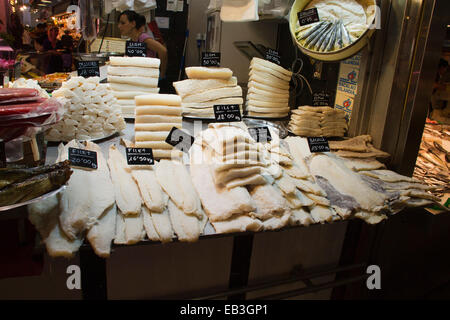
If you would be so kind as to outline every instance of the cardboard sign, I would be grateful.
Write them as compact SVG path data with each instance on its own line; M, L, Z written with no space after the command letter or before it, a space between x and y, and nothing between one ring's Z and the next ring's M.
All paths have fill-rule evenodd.
M323 137L307 137L308 143L310 150L311 153L324 152L330 152L330 149L329 144L327 139Z
M97 76L100 77L99 61L77 61L77 75L85 78Z
M310 9L299 12L298 13L298 18L300 26L303 26L311 24L320 21L318 11L316 7Z
M98 168L97 159L97 154L95 151L83 150L85 149L80 149L69 147L69 162L70 160L72 166L74 166L92 169L96 169Z
M145 43L144 42L140 42L126 41L126 49L125 54L130 57L135 57L133 56L140 57L146 57L147 47Z
M127 146L126 151L126 156L128 165L152 165L154 164L154 160L152 150L151 148L128 148Z
M269 48L268 50L267 48L265 59L278 65L281 65L281 59L278 51L274 50Z
M202 53L202 60L201 65L207 67L218 67L220 66L220 62L221 56L220 52L206 52Z
M238 122L242 121L242 117L240 111L239 105L235 104L231 105L213 105L215 117L216 122Z

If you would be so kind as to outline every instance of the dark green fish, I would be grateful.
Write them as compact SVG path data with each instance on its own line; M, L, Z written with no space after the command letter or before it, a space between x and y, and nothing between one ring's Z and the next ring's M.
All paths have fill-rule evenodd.
M328 43L330 35L332 34L334 25L331 26L326 33L325 32L320 42L320 45L318 42L317 47L317 51L321 51L325 50L322 48L326 47L327 42Z
M321 48L320 47L325 39L327 34L333 29L333 24L330 24L328 28L323 31L320 37L316 43L312 43L313 49L317 51Z
M309 48L310 43L320 36L325 29L331 24L330 22L326 22L324 25L315 32L309 36L306 40L305 45L305 47Z

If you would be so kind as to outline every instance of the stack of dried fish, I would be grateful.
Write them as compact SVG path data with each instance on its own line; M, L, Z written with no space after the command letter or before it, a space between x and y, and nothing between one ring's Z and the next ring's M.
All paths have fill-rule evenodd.
M57 189L68 181L72 173L67 160L53 165L42 166L33 168L18 169L4 168L0 169L0 206L5 206L27 201L35 198Z
M433 194L441 198L450 193L450 131L443 126L438 126L427 124L425 128L421 145L414 173L414 177L436 188L433 192Z
M387 158L391 155L383 151L376 149L372 144L372 137L369 135L362 135L353 138L341 141L330 141L329 144L331 151L341 157L346 158L350 161L353 161L356 166L358 162L371 161L373 165L378 166L377 168L369 168L372 169L378 169L384 166L381 164L377 164L373 161L377 158Z

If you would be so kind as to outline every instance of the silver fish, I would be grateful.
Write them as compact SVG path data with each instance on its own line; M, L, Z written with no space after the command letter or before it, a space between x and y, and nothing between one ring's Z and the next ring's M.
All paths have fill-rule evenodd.
M322 44L326 38L327 34L331 32L333 28L333 24L331 24L329 28L325 30L324 31L321 35L318 41L314 44L313 45L313 49L317 51L319 51L320 48Z
M343 48L342 30L342 20L339 20L337 30L337 44L340 49Z
M317 48L318 46L317 50L323 52L325 48L329 41L329 39L333 31L334 27L334 26L328 30L324 35L320 44L320 46L318 43Z
M324 22L326 21L322 21L316 25L302 35L299 35L298 40L302 40L308 37L326 23Z
M324 25L315 32L311 34L307 39L306 37L305 47L309 47L310 43L320 36L323 31L326 28L331 24L330 22L326 22L326 24Z
M336 39L337 27L337 23L336 25L331 36L330 42L328 44L325 50L329 52L330 51L333 49Z
M341 30L342 34L343 42L344 46L347 46L351 44L352 42L349 35L348 31L345 26L343 22L341 27L342 31Z

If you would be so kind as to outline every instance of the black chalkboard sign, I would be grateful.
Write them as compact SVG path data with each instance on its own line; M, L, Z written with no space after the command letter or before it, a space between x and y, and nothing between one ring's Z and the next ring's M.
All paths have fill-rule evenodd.
M154 160L152 150L151 148L128 148L127 146L126 151L126 156L128 165L152 165L154 164Z
M184 152L188 152L190 148L194 142L194 137L193 137L184 131L179 129L175 127L173 127L170 132L165 141L167 143L171 145Z
M242 118L239 106L238 104L234 104L232 105L214 105L213 108L214 108L215 120L217 122L237 122L242 121Z
M97 159L97 154L95 151L91 151L82 149L80 149L69 147L69 162L70 160L72 166L82 167L92 169L96 169L98 168Z
M221 56L220 52L203 52L202 55L201 65L207 67L218 67L220 66L220 62Z
M266 51L265 59L278 65L281 65L281 59L278 51L268 48Z
M6 157L5 144L3 140L1 138L0 140L0 168L5 168L6 166Z
M142 42L140 42L126 41L126 49L125 54L130 57L136 56L137 57L146 57L147 48L146 43Z
M298 18L300 26L303 26L311 24L320 21L317 8L316 9L315 7L310 9L299 12L298 13Z
M76 67L77 69L78 76L85 77L85 78L97 76L100 77L99 61L77 61Z
M266 143L271 141L272 139L270 132L268 127L253 127L255 128L250 128L248 129L249 133L254 139L257 142Z
M330 106L330 95L328 92L324 91L319 91L321 92L314 92L313 95L313 101L312 105L315 106Z
M311 153L324 152L330 152L330 149L329 144L327 139L323 137L307 137L308 143L310 150Z

